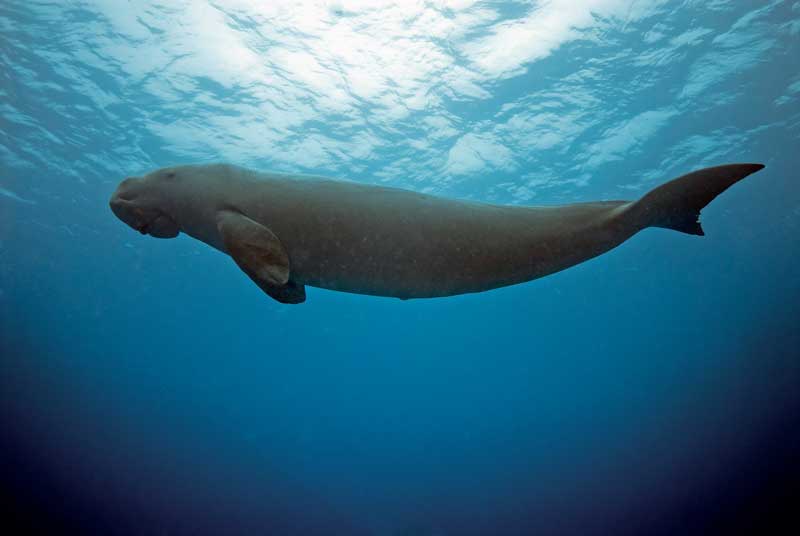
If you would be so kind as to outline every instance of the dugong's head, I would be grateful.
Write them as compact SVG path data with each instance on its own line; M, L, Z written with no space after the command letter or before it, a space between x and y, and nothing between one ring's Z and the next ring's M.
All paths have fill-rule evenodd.
M178 235L180 231L179 225L174 216L175 199L178 188L180 168L163 168L141 177L129 177L122 181L110 199L110 208L119 219L141 233L146 234L159 238L172 238Z

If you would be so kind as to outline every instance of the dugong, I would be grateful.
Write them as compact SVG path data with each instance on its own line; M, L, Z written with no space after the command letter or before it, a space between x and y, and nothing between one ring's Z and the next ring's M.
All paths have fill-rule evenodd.
M191 165L162 168L142 176L123 179L110 199L110 208L119 219L140 232L159 238L172 238L182 232L228 255L267 294L279 302L295 304L305 301L305 286L404 299L441 297L483 291L529 281L570 267L609 251L646 227L660 227L694 235L704 235L699 219L700 209L733 184L764 167L760 164L744 163L700 169L659 186L636 201L603 201L554 206L508 206L444 198L407 190L317 177L260 172L229 164Z

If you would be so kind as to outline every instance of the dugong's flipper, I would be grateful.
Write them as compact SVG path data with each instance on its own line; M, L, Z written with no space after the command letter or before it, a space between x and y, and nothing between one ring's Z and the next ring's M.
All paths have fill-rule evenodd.
M220 212L217 217L217 225L227 252L244 272L266 293L276 300L283 303L302 303L305 299L305 291L303 286L290 281L290 264L288 255L277 236L268 228L240 213L226 210Z

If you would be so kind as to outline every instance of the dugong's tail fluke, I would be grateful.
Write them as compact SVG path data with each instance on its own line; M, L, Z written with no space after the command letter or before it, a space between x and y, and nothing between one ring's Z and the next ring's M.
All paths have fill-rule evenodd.
M751 174L762 169L765 165L750 163L725 165L698 170L670 181L654 189L632 205L626 212L635 219L640 228L651 227L661 227L695 235L704 235L699 219L700 211L718 195L737 182Z

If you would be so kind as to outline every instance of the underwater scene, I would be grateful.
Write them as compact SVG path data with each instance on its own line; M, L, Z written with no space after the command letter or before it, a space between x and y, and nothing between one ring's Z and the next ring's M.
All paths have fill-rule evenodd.
M800 529L796 511L800 472L800 2L789 0L159 0L0 1L0 486L9 534L230 534L386 536L766 534L778 522L788 534Z

